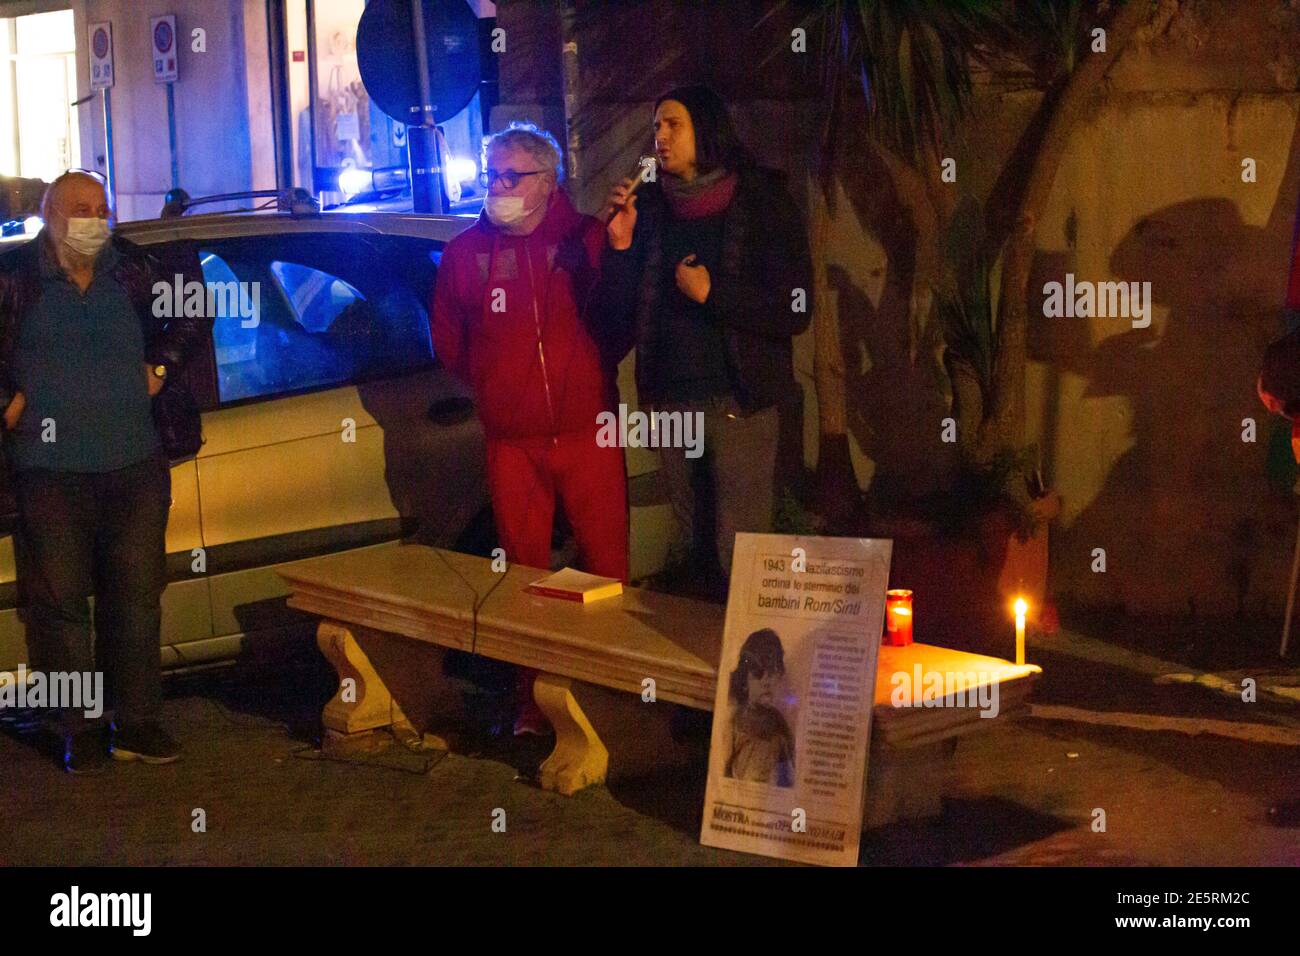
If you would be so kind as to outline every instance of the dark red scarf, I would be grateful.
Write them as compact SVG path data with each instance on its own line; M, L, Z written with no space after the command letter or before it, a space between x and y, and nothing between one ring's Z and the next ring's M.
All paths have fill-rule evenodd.
M738 176L733 172L715 177L706 175L688 183L669 175L662 176L663 191L673 215L679 219L697 219L719 214L731 204L737 186Z

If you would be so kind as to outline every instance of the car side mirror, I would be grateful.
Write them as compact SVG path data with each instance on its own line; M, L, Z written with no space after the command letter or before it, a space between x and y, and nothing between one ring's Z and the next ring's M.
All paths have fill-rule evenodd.
M474 404L471 399L460 396L454 396L434 401L429 407L427 414L430 420L439 425L446 426L457 425L469 420L473 416Z

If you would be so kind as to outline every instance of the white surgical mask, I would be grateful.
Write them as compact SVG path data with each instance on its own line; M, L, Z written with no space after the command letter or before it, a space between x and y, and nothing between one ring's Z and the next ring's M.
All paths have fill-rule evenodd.
M535 206L531 209L524 209L523 198L516 196L500 196L488 195L485 201L485 207L489 220L494 224L499 226L517 223L533 213L539 207Z
M97 255L109 238L111 233L107 221L98 217L88 218L73 217L68 219L67 233L63 241L69 248L80 255L92 257Z

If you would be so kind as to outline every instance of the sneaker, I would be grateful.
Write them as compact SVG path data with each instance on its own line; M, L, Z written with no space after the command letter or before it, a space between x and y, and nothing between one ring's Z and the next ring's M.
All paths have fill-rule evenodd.
M514 736L519 736L527 734L543 736L553 733L553 729L545 716L536 703L531 701L520 706L514 723L513 732Z
M539 671L519 666L516 670L515 693L515 717L513 729L514 736L529 734L543 736L553 732L549 722L535 701L533 694L533 686Z
M180 756L180 748L173 738L164 731L158 724L150 722L126 728L114 727L112 754L114 759L126 761L139 760L148 764L169 764L177 761Z
M109 766L108 748L106 738L102 728L65 735L63 762L65 770L73 775L90 776L103 774Z

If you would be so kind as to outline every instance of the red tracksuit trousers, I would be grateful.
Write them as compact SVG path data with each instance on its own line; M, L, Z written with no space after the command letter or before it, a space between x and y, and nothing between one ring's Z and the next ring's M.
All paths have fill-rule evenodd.
M578 550L578 570L628 581L628 515L624 453L620 447L598 447L594 433L579 433L526 441L487 439L487 475L497 531L508 562L543 568L550 567L553 518L558 498L573 529Z

